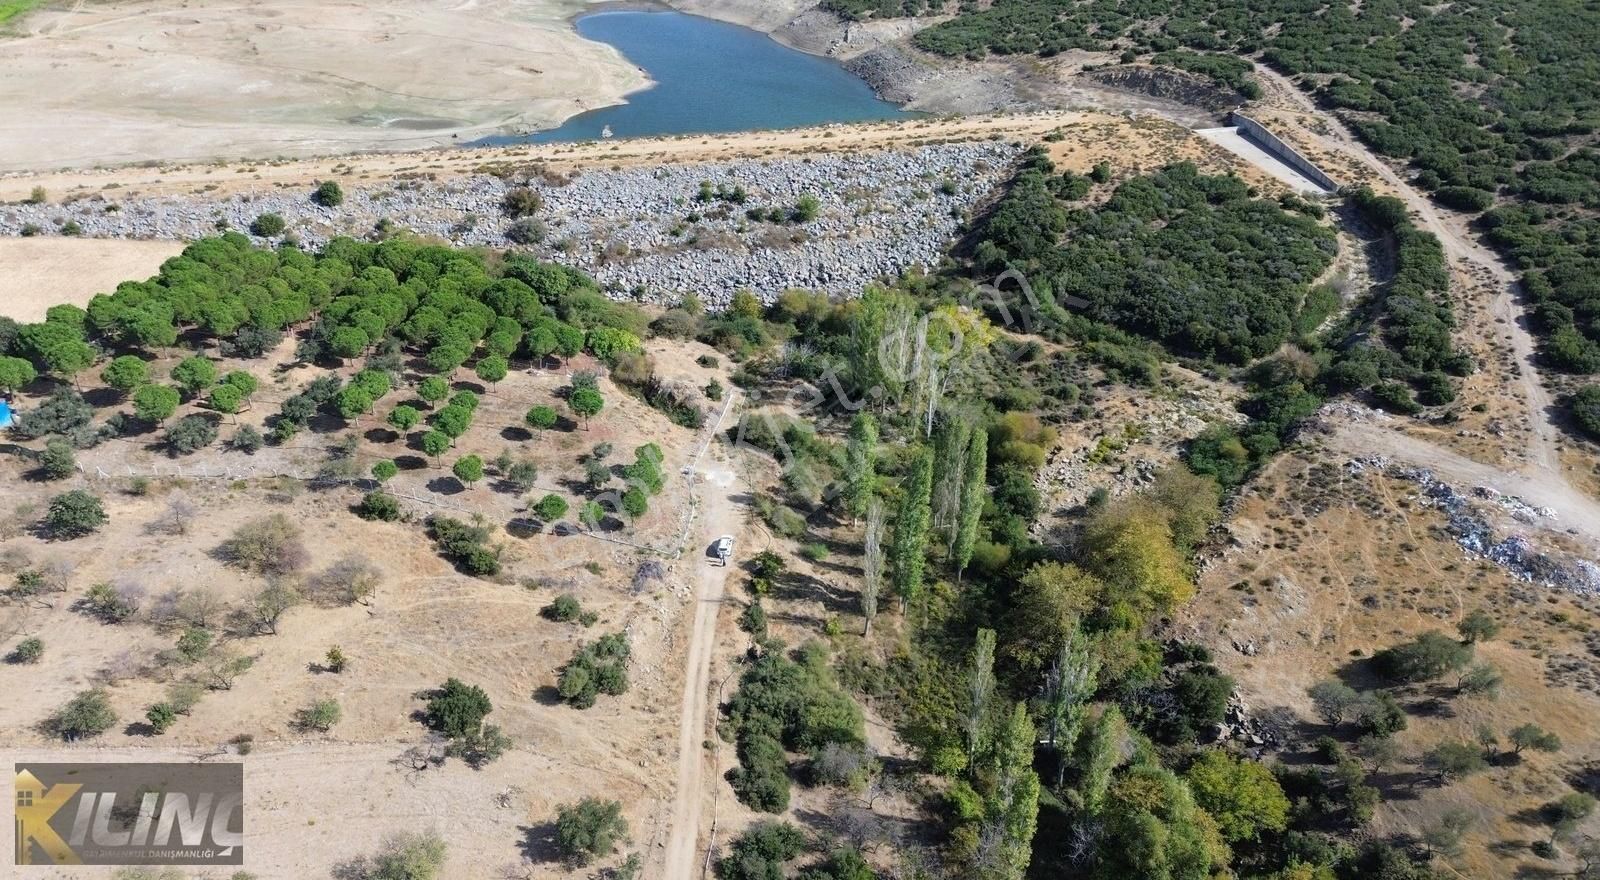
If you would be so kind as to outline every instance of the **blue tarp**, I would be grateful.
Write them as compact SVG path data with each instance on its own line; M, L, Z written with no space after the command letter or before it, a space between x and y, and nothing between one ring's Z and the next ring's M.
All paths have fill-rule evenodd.
M13 420L11 410L9 404L0 400L0 428L7 428L11 427Z

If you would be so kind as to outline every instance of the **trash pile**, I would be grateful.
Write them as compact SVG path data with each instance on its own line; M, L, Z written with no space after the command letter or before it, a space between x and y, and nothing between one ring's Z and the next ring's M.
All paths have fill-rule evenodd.
M1600 566L1588 560L1573 560L1565 554L1540 551L1527 536L1517 534L1501 535L1483 514L1479 503L1497 507L1517 522L1532 524L1555 516L1555 511L1547 507L1534 507L1516 496L1504 495L1489 487L1475 487L1469 496L1436 477L1431 470L1393 463L1381 455L1349 460L1346 465L1346 472L1355 477L1370 470L1417 484L1423 504L1444 512L1448 522L1447 529L1466 552L1496 564L1520 580L1583 594L1600 595Z

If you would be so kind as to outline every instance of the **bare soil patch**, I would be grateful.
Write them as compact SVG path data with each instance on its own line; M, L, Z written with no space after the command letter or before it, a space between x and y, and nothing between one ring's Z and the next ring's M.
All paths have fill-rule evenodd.
M22 322L42 321L49 306L66 303L82 306L97 293L109 293L122 281L147 278L156 274L162 262L180 252L183 245L179 242L40 237L29 238L0 238L0 315Z
M444 144L509 128L542 128L589 109L619 103L624 94L647 85L648 79L612 47L580 38L566 20L587 5L579 0L481 0L444 4L409 0L381 5L357 0L312 4L283 0L236 4L192 4L167 0L118 0L108 3L78 3L34 13L22 22L23 37L4 41L0 101L9 111L0 126L0 170L210 157L297 155Z

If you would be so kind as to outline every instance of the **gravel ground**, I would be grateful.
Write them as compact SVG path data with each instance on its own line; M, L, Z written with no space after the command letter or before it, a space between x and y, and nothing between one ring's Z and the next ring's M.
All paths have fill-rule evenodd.
M590 171L566 180L536 177L529 183L545 200L536 217L545 229L543 240L527 249L540 257L570 264L593 274L614 297L671 302L684 293L696 293L713 309L743 288L768 298L796 286L849 297L874 279L936 264L974 204L1001 182L1019 151L1014 145L993 141L863 153ZM316 247L337 234L368 236L379 221L465 245L509 246L501 201L514 182L483 175L438 182L420 178L367 187L347 187L343 205L329 209L311 202L308 190L270 190L210 200L203 195L116 200L103 194L62 204L0 206L0 235L20 235L30 224L43 234L57 234L70 220L89 237L192 240L226 228L245 230L257 215L277 212L304 246ZM789 212L804 195L821 203L816 219L804 223L747 218L748 210ZM695 200L702 181L745 192L744 202Z

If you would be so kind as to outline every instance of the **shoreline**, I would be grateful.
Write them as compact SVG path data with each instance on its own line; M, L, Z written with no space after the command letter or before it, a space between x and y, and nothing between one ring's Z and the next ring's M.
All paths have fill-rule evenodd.
M137 107L78 106L57 122L23 122L27 116L14 116L10 126L0 122L0 178L157 164L227 164L384 153L404 154L463 148L475 141L495 136L528 137L552 131L589 112L629 104L629 97L658 86L656 78L613 45L578 33L576 22L589 15L631 11L679 13L750 30L790 50L829 61L867 83L878 98L907 110L905 97L853 68L846 60L785 32L800 16L824 16L837 26L842 20L815 7L814 0L777 0L753 3L748 0L603 0L595 3L563 3L558 17L520 19L521 23L539 30L558 22L561 41L577 41L596 55L614 59L598 69L602 95L592 101L570 91L546 96L533 92L497 111L498 117L474 121L441 119L434 130L406 123L433 121L421 107L369 107L367 111L388 120L381 126L359 126L335 117L266 124L205 117L203 100L184 106L201 109L202 117L193 122ZM34 51L56 46L52 32L76 12L52 9L29 14L40 24L33 30L3 41L9 49L35 41ZM146 11L159 16L173 11L157 4ZM355 83L346 99L357 97L363 84ZM284 108L267 105L259 108L270 115ZM55 134L41 140L41 127ZM494 149L505 145L495 144L469 149ZM110 151L91 154L88 149Z
M91 197L114 199L156 194L249 193L285 187L309 186L330 178L348 185L368 180L414 177L448 178L477 174L496 167L546 168L564 172L598 167L679 164L745 158L901 149L912 144L964 140L1039 138L1053 129L1115 118L1110 114L1068 111L1041 111L1032 113L1001 113L826 125L725 134L679 135L578 142L475 147L436 147L399 151L370 150L275 160L244 159L215 162L142 163L92 168L0 173L0 212L28 198L35 185L44 188L51 203Z

